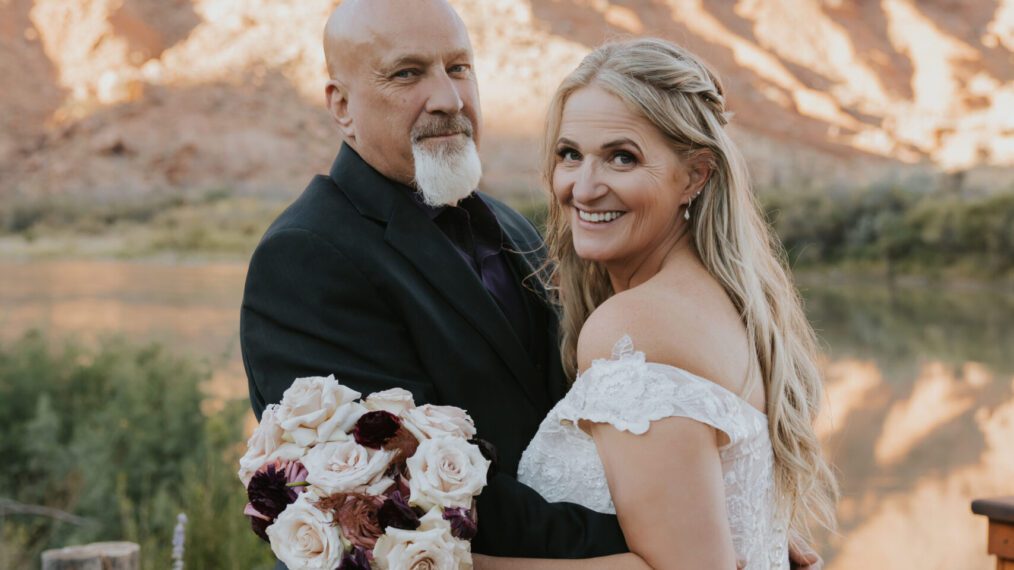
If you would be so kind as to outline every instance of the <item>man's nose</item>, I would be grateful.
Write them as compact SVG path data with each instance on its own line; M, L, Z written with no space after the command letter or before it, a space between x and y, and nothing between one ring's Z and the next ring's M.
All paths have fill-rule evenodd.
M574 199L578 202L584 204L589 204L604 195L608 192L608 188L602 179L598 166L593 160L586 159L575 174L576 176L572 191Z
M445 71L441 70L432 77L431 84L431 91L427 100L426 111L430 113L441 113L451 115L456 114L462 110L463 106L463 101L460 96L457 86L452 79Z

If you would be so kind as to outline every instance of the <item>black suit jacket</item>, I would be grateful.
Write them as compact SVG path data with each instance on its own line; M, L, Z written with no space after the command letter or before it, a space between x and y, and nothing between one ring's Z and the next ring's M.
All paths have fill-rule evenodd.
M472 545L475 552L504 556L576 558L613 554L627 550L616 518L567 503L549 503L515 478L520 457L545 415L567 390L556 341L556 319L536 278L525 280L522 287L531 327L532 350L526 350L489 293L442 232L413 201L411 190L384 177L344 145L328 176L316 176L301 196L270 226L251 259L241 312L241 345L253 408L258 418L267 404L278 402L295 377L333 374L343 383L365 394L398 386L411 391L417 403L449 404L465 408L475 421L479 436L496 444L500 470L478 499L479 533ZM482 195L497 217L510 244L509 262L519 282L540 268L545 250L539 234L526 219L498 201Z

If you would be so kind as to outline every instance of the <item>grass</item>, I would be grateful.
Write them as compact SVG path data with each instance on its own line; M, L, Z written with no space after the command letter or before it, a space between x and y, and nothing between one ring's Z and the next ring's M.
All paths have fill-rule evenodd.
M881 184L859 189L767 189L759 193L765 213L784 244L794 270L806 272L836 270L881 277L914 276L930 279L968 278L1014 280L1014 189L986 196L964 197L945 192ZM224 188L168 196L160 195L103 204L94 204L64 200L13 202L0 207L0 257L32 259L49 258L186 258L230 260L247 260L264 231L286 205L285 201L240 195ZM512 204L539 227L545 223L545 203L529 199Z
M76 257L93 258L149 258L161 256L236 259L247 259L270 222L287 206L284 201L237 195L224 190L211 190L190 195L154 196L107 204L93 204L67 200L28 202L13 202L0 210L0 257L36 259Z

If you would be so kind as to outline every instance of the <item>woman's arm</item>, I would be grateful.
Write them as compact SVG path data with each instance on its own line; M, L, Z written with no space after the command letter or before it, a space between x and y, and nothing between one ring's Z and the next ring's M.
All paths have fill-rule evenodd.
M473 555L474 570L652 570L639 556L629 553L586 559L544 559L522 558L507 558L487 556L478 554Z
M582 427L592 435L603 463L613 501L629 548L651 567L657 569L734 569L737 565L726 508L721 460L718 451L720 432L702 423L684 417L671 417L652 422L650 429L640 436L616 429L611 424L582 422Z
M609 424L581 422L581 427L592 435L603 463L617 514L631 553L587 559L561 560L475 556L475 570L625 570L736 569L737 565L725 503L724 485L718 448L719 433L709 426L686 418L672 417L653 422L648 432L640 436L619 430Z

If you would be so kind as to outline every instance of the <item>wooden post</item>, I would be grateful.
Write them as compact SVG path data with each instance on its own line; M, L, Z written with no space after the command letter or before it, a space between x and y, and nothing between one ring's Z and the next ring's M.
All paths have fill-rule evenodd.
M42 570L139 570L140 566L139 544L128 542L101 542L80 546L75 546L44 551L42 555Z
M998 498L973 500L971 507L973 513L985 516L989 518L987 552L997 556L997 570L1014 570L1014 496Z

